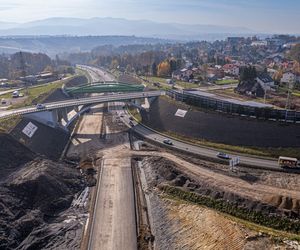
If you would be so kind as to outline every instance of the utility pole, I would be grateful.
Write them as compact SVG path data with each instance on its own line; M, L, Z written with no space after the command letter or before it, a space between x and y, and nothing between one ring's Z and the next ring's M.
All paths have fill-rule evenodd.
M289 108L290 110L291 100L291 91L293 88L294 84L294 80L292 79L290 79L288 85L288 90L286 103L285 110L286 108L285 116L285 120L287 123L288 113Z
M24 81L25 87L25 92L28 96L28 84L25 80L26 72L26 66L24 58L22 51L20 51L20 62L21 78L22 76Z

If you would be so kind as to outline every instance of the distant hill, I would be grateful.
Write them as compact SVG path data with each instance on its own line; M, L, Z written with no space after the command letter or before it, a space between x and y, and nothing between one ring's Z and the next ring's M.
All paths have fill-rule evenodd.
M138 45L149 44L153 44L170 42L170 40L166 40L155 38L147 38L131 36L15 36L13 37L0 37L0 53L6 53L11 54L20 51L20 50L28 52L40 52L45 53L52 57L65 52L69 53L88 52L97 47L103 45L110 45L114 46L127 45L140 44Z
M118 18L97 18L84 19L76 18L52 18L20 24L6 23L0 23L0 36L25 35L75 35L86 36L90 35L97 36L109 36L113 35L130 36L156 37L170 39L188 40L205 39L206 36L209 40L233 34L251 34L256 33L249 29L241 27L234 27L211 25L193 25L173 23L162 23L145 20L130 20Z

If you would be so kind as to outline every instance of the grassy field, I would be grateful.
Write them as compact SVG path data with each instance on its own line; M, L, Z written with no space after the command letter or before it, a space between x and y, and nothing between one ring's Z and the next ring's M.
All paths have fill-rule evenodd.
M142 120L141 114L140 113L137 108L133 107L128 107L127 109L130 115L134 117L136 121L140 123Z
M230 153L231 152L244 154L248 155L252 155L264 157L273 157L277 158L282 155L292 157L299 157L300 148L271 148L251 147L235 146L211 142L204 140L200 140L189 138L185 136L181 135L171 132L164 132L164 134L166 134L171 137L173 137L177 139L195 144L201 146L209 147Z
M21 119L21 117L17 116L15 116L15 117L3 119L0 119L0 132L8 132L17 125L17 124Z
M240 81L233 79L226 79L222 80L217 80L215 83L219 85L234 84L238 83Z
M88 79L88 83L91 83L92 82L92 78L91 77L88 73L87 71L77 68L76 69L75 71L77 75L83 75Z
M161 84L161 87L157 88L160 89L170 89L173 87L165 81L168 79L170 79L171 78L154 77L143 76L143 78L149 81L151 82L149 83L154 83L156 82ZM195 88L200 86L197 84L181 81L176 80L175 83L175 87L186 88ZM147 85L147 82L146 83Z
M26 94L26 90L23 90L23 91L27 97L23 103L21 103L14 105L11 106L10 109L21 108L19 107L29 106L42 102L43 102L44 99L55 90L59 88L63 85L64 81L57 81L55 82L46 84L46 85L36 87L28 88L27 92Z

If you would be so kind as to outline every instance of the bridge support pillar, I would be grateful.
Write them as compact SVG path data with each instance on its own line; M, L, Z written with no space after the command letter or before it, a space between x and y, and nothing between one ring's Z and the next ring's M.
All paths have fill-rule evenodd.
M68 115L67 108L65 108L58 111L60 112L62 119L66 122L64 123L68 123L69 120Z
M54 110L50 111L43 111L35 113L32 113L24 115L24 117L35 120L43 124L54 128L60 126L60 125L58 122L58 115L57 110Z

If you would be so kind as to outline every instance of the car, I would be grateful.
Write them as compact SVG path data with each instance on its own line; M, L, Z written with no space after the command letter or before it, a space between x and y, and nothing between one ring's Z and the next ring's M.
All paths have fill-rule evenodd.
M169 139L165 139L164 138L163 143L169 145L173 145L173 142Z
M130 120L129 124L132 128L134 125L135 124L131 121Z
M129 120L133 121L134 120L133 117L129 117Z
M44 109L47 107L43 104L38 103L36 106L36 109Z
M232 158L227 154L223 152L218 152L217 155L217 157L223 159L227 159L228 160Z
M1 101L1 105L2 103L3 105L7 103L5 99L2 99Z

